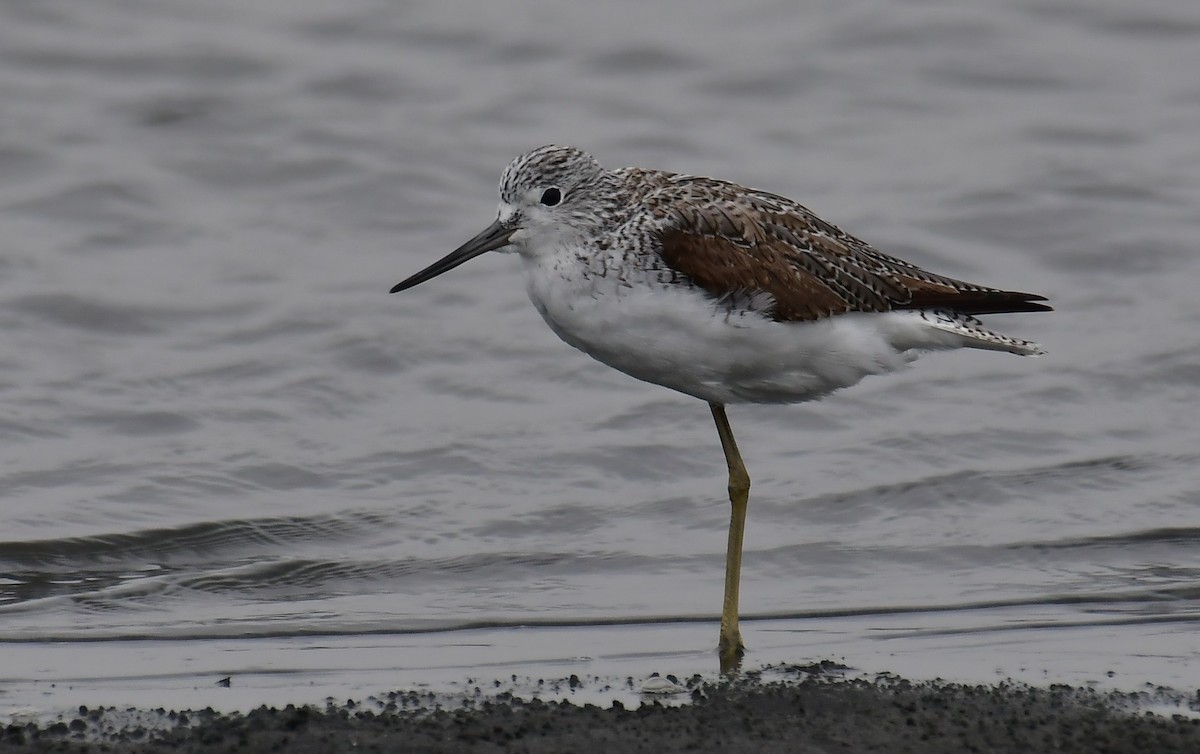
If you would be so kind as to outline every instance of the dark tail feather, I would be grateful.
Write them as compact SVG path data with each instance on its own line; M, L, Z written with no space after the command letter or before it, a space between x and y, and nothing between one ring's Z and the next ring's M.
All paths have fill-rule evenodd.
M910 301L895 308L906 309L945 309L970 315L980 315L1008 313L1054 311L1052 306L1040 302L1048 300L1042 296L1028 293L996 290L963 290L952 292L932 290L915 290Z

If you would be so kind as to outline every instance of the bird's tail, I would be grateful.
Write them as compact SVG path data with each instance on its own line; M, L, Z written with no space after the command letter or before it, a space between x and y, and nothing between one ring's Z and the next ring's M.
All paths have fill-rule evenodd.
M919 316L927 328L952 336L952 341L945 345L1002 351L1027 356L1040 356L1046 351L1036 343L1004 335L986 328L981 321L973 316L955 311L926 309L912 311L914 315Z

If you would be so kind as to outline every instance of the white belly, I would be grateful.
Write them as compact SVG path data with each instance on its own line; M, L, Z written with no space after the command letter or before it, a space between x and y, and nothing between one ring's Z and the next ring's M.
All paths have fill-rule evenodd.
M614 275L582 276L523 257L526 286L532 302L549 326L566 342L610 366L636 378L716 403L789 403L809 400L856 383L868 375L888 372L903 366L912 357L895 344L897 326L911 313L843 315L816 322L781 323L755 312L733 312L700 290L639 280L622 285Z

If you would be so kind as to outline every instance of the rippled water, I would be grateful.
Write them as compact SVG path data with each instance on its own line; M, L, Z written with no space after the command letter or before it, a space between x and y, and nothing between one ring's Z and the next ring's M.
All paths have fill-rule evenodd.
M0 654L46 641L340 635L548 623L714 618L719 610L727 514L723 458L705 405L614 373L557 341L526 301L514 258L492 255L400 297L386 289L480 230L493 217L498 173L515 154L549 140L580 145L609 165L637 164L729 178L789 195L885 250L954 276L1050 296L1057 313L992 318L997 329L1044 343L1050 355L1036 360L979 352L930 355L909 370L798 408L734 407L730 415L753 479L742 602L746 616L798 617L859 614L866 631L896 612L959 609L955 620L919 619L926 633L1016 630L1054 675L1045 630L1132 624L1128 642L1171 662L1195 658L1189 635L1200 613L1200 253L1200 8L1193 2L862 3L661 5L447 4L38 0L0 7L0 438ZM1094 654L1097 675L1113 660L1107 644Z

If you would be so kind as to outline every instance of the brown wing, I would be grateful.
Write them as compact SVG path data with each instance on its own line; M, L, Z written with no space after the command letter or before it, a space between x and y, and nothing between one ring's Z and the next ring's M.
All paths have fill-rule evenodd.
M684 201L659 204L656 214L663 221L657 234L662 262L716 297L765 292L774 297L773 318L782 321L814 320L847 312L887 311L897 309L944 309L970 314L1042 311L1051 310L1042 296L983 287L927 272L903 260L888 256L823 221L804 208L785 199L760 192L731 196L724 191L708 203L697 203L694 187ZM710 189L727 189L731 185L711 181Z

